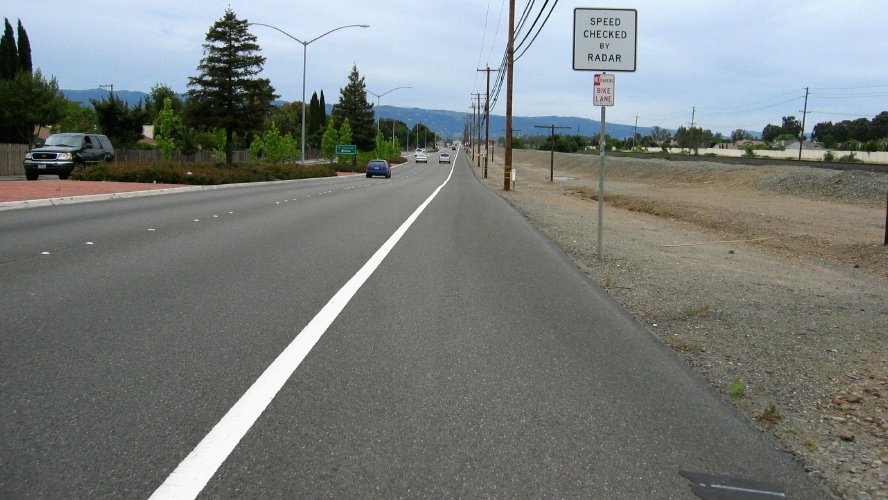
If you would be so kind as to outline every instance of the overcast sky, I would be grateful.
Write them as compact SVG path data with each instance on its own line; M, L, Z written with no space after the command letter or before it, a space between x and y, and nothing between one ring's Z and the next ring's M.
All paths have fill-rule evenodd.
M29 36L34 66L55 77L62 89L89 89L112 83L115 90L149 91L158 82L185 93L189 76L196 76L207 31L229 5L239 18L276 27L305 42L343 25L370 24L369 28L346 28L330 34L307 45L307 96L323 89L327 103L335 103L354 64L370 92L381 94L405 85L381 98L380 104L471 113L472 93L485 92L485 74L478 68L499 68L507 44L508 0L203 0L199 2L159 0L76 1L4 0L0 12L14 26L21 20ZM694 121L697 125L726 135L738 128L759 132L769 123L779 125L783 116L802 117L806 87L810 88L806 131L819 122L872 117L888 108L888 3L884 0L718 0L611 0L604 7L638 10L637 71L616 73L615 105L607 110L607 122L676 128ZM543 29L515 65L514 112L516 116L578 116L598 120L601 110L592 104L593 72L573 70L574 8L603 6L536 0L529 7L531 18L517 37L537 33L529 28L534 18L552 13ZM264 74L285 101L302 100L303 46L271 28L252 26L266 60ZM505 115L505 88L491 112ZM531 0L516 0L518 18Z

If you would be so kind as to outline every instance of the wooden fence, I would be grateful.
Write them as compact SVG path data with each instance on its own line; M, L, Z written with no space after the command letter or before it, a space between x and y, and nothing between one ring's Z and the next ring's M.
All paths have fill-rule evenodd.
M24 144L0 144L0 176L4 176L19 175L24 176L23 162L25 154L28 150L28 145Z

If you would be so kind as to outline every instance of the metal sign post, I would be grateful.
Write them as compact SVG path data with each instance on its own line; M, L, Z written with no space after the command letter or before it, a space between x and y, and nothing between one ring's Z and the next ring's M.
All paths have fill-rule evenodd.
M574 15L573 69L578 70L635 72L636 68L637 28L637 10L631 9L575 8ZM604 198L604 178L606 147L606 106L614 106L615 76L610 74L603 73L594 75L593 100L595 106L601 106L600 160L598 199L597 260L603 260L603 220Z
M598 192L598 216L597 239L597 258L599 261L603 259L603 221L604 199L604 181L606 146L606 107L614 105L614 99L615 79L614 75L604 74L596 74L594 78L594 105L601 107L601 120L600 139L599 143L600 151L599 185Z

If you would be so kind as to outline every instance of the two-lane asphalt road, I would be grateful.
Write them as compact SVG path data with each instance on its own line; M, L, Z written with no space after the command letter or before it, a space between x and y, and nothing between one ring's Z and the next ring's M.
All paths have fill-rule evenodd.
M382 498L697 498L679 470L753 480L715 491L763 490L759 498L829 498L798 466L640 326L505 202L476 182L461 150L452 163L405 164L395 169L391 180L354 176L0 212L0 498Z

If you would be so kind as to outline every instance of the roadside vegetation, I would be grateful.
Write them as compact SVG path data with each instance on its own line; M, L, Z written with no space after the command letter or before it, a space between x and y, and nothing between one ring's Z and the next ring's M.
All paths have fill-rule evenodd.
M295 102L280 103L270 80L260 77L265 61L250 24L229 9L208 29L196 76L189 77L188 91L183 95L158 82L144 100L131 105L110 87L105 99L91 99L88 105L66 99L54 77L46 77L32 67L30 42L21 21L16 32L7 19L0 45L0 143L36 145L42 133L85 132L105 134L117 150L155 150L158 159L134 164L121 157L116 162L76 170L71 179L188 184L214 184L328 176L341 172L364 172L368 160L381 157L393 163L403 163L401 144L434 143L442 138L420 122L409 128L402 120L377 119L363 80L355 65L329 117L324 92L314 92L309 103ZM357 155L335 155L336 145L357 145ZM202 163L187 162L197 153L210 153L211 162ZM143 135L153 124L153 136L149 139ZM249 162L243 154L234 155L235 150L249 152ZM303 150L310 162L303 166ZM321 165L312 158L323 157Z
M315 164L303 166L299 164L265 164L259 163L243 164L207 163L187 163L162 161L142 164L134 163L102 163L97 165L75 170L70 178L76 180L178 184L209 185L256 182L336 176L337 169L331 164Z

